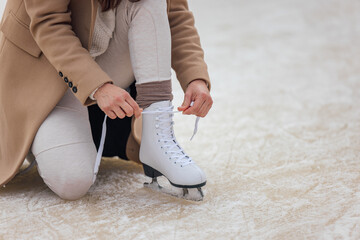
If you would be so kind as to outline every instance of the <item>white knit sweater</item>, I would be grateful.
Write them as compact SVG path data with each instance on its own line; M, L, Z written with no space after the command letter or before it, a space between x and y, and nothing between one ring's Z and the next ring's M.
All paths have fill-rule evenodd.
M107 49L110 41L113 36L114 28L115 30L116 14L116 9L112 10L112 9L102 13L100 3L97 11L97 15L95 23L93 36L92 43L90 50L90 54L95 60L97 56L98 56L104 53ZM93 96L98 89L97 87L91 94L89 97L93 100L95 100Z
M95 58L105 52L109 45L110 40L113 36L114 28L115 30L116 14L116 10L114 9L109 10L105 12L103 12L102 13L100 4L98 3L99 4L97 12L97 15L95 23L93 37L92 41L92 45L90 49L90 55L94 58Z

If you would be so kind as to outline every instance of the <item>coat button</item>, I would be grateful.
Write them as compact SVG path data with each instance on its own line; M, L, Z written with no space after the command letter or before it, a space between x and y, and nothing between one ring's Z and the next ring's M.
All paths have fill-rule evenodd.
M60 70L59 75L61 77L63 77L63 74Z
M74 93L77 93L77 87L73 87L72 90Z
M68 82L68 78L66 77L65 76L64 80L67 84Z
M68 84L68 85L71 89L73 87L73 83L70 81Z

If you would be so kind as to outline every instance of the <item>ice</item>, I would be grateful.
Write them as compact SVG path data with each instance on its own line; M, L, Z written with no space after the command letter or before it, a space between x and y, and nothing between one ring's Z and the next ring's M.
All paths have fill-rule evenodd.
M190 0L189 4L194 14L212 81L213 108L208 117L201 119L196 137L190 143L195 118L175 114L175 130L177 138L186 151L205 171L208 181L203 189L205 194L204 201L193 202L154 192L142 187L147 180L140 166L115 159L104 159L100 167L98 179L85 197L77 201L69 202L59 199L46 186L35 170L17 178L0 190L0 239L227 239L360 239L360 2L356 0L317 0L313 1L291 0L227 0ZM179 85L174 81L174 106L180 105L183 97Z

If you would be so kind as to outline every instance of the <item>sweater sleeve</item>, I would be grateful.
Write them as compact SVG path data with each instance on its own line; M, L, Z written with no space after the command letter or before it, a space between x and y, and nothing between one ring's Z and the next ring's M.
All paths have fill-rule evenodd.
M210 89L211 85L206 63L204 60L204 52L200 43L200 38L197 31L193 14L189 9L187 0L170 0L169 11L169 22L171 30L172 40L172 67L175 71L178 79L184 91L185 91L190 82L196 79L201 79L205 81Z
M80 40L76 35L72 29L71 22L71 13L68 8L70 0L53 0L49 1L37 0L24 0L26 10L30 18L30 31L34 39L45 56L58 72L60 77L64 78L64 84L68 84L74 94L83 105L90 105L95 102L89 98L90 94L98 87L107 82L112 82L108 75L103 71L90 55L88 50L82 46Z

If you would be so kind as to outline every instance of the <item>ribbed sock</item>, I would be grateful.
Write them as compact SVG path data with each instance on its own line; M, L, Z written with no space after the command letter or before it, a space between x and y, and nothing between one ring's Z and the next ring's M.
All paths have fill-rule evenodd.
M170 100L170 102L173 98L172 91L171 80L164 80L166 81L161 81L149 82L140 84L136 84L137 95L136 100L140 107L144 109L145 108L149 106L153 103L156 102Z

